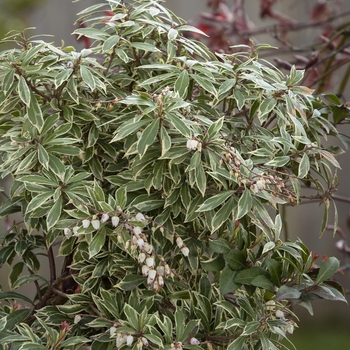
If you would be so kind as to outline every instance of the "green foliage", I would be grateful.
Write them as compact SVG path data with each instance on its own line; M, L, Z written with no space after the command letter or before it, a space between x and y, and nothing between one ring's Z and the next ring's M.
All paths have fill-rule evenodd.
M87 25L74 33L94 39L92 48L76 52L70 47L55 47L48 43L13 33L2 41L16 43L18 48L0 52L0 93L1 175L14 177L9 197L0 209L2 217L17 211L23 213L23 224L16 222L4 236L0 252L0 263L13 265L9 278L12 290L31 282L38 293L33 301L15 292L0 292L0 298L10 303L1 305L0 342L3 349L77 349L87 345L94 349L132 348L169 349L274 349L286 347L280 343L295 327L291 305L298 304L312 311L311 300L318 299L345 301L342 287L331 279L340 266L337 258L329 257L316 270L313 255L301 241L289 242L282 239L281 206L301 202L303 185L315 185L323 196L327 210L335 184L334 167L339 167L334 153L321 143L327 135L338 137L334 112L307 88L298 86L302 73L293 68L288 77L257 57L255 46L236 54L213 54L202 44L183 36L187 31L198 32L157 2L138 0L130 7L117 0L110 0L82 11L80 20ZM50 267L50 279L40 275L39 251L47 257ZM61 273L56 275L54 249L56 245L64 261ZM21 302L30 303L28 308L19 309Z

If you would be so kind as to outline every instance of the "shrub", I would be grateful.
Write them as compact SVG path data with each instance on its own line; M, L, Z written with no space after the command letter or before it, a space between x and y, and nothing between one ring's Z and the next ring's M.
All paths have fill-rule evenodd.
M23 222L15 222L4 236L0 252L0 263L13 266L9 276L11 291L1 291L0 342L2 349L111 349L116 348L183 349L266 349L289 348L280 342L296 327L292 306L298 304L312 312L311 299L345 300L342 288L333 278L340 265L335 257L325 258L317 268L314 264L317 258L301 241L291 242L283 238L283 219L279 211L284 205L300 203L303 185L317 187L327 210L336 184L333 167L339 167L334 149L327 149L322 142L327 134L341 139L335 126L342 121L333 116L332 109L309 89L298 85L304 74L292 68L288 76L257 56L262 46L245 46L235 54L214 54L199 42L185 38L185 31L200 33L157 2L140 0L129 6L116 0L90 6L79 14L86 27L77 29L74 33L94 40L92 47L76 53L72 47L58 47L23 34L11 34L2 41L15 43L17 48L0 52L1 175L14 178L9 197L0 208L2 217L17 212L23 213ZM36 287L34 299L14 291L29 282ZM48 261L50 272L48 277L42 272L39 255ZM61 272L56 272L60 257L64 257Z

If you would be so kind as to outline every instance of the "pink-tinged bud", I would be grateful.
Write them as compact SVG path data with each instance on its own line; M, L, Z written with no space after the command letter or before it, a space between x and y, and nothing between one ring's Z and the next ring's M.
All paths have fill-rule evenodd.
M150 269L148 273L147 285L148 283L149 285L153 283L155 279L156 275L156 270L152 269Z
M142 233L142 229L140 227L136 226L133 228L133 230L134 234L138 236Z
M197 339L193 337L190 339L190 344L193 345L199 345L200 343L201 342Z
M74 321L74 324L78 324L82 318L81 315L77 314L79 315L75 315L74 319L73 323Z
M116 332L117 328L113 326L109 328L111 329L109 331L111 338Z
M130 347L131 346L132 346L134 340L133 336L129 334L128 336L127 334L126 341L126 345Z
M76 226L74 227L73 228L73 234L76 235L77 235L79 228L80 227Z
M143 249L145 244L144 240L141 238L140 237L137 241L137 245L138 245L140 249Z
M111 218L112 224L113 227L117 227L118 225L120 220L118 216L114 216Z
M90 223L90 220L86 219L84 220L82 220L82 225L84 229L85 227L85 229L89 227Z
M94 229L97 230L100 228L100 221L95 219L91 221L91 223Z
M153 246L147 242L144 243L144 249L143 247L144 251L148 254L151 254L153 250Z
M184 245L183 241L181 237L177 237L176 240L177 246L181 249Z
M142 337L141 340L144 346L148 346L149 345L149 341L144 337Z
M69 323L66 322L66 321L62 321L64 322L61 322L60 330L66 333L69 331Z
M158 275L163 276L165 275L165 270L164 266L158 265L160 266L157 266L156 270Z
M118 348L120 348L123 344L125 341L125 340L121 333L117 333L116 346Z
M187 140L186 147L189 150L196 150L198 145L198 141L194 140Z
M165 276L169 276L171 274L171 270L168 264L167 263L164 267L164 270Z
M152 257L148 257L146 260L146 265L151 268L155 267L154 266L154 258Z
M142 221L140 222L146 221L146 220L143 214L141 213L137 213L135 217L135 219L138 221Z
M186 257L188 257L189 253L189 248L185 246L181 248L181 250L182 254Z
M72 232L69 228L65 228L64 230L64 234L67 239L68 239L72 236Z
M110 216L106 213L103 213L101 217L100 222L103 223L107 221L108 221L109 217Z
M164 286L164 281L163 277L159 275L157 278L158 284L161 288L162 287Z
M138 263L141 264L145 261L146 257L146 254L142 252L142 253L139 254L138 259Z
M148 276L149 271L150 269L147 265L143 265L142 268L142 275L144 276Z

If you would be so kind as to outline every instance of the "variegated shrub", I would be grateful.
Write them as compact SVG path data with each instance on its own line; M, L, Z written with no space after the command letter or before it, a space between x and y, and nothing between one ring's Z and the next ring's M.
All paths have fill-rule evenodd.
M299 304L311 310L312 299L345 300L341 286L332 279L339 267L338 259L331 257L314 267L315 257L301 241L291 242L285 239L281 207L300 203L305 185L316 189L327 211L337 182L333 170L339 166L335 156L339 149L328 149L322 144L327 134L343 140L336 126L348 120L347 108L341 116L332 114L338 98L329 94L325 100L314 96L309 89L297 85L304 73L293 68L287 76L257 56L262 46L237 47L234 54L212 53L201 42L186 38L186 32L193 32L200 38L200 31L181 20L158 1L139 0L129 5L120 0L109 0L81 11L79 23L84 24L74 33L91 40L91 48L77 52L71 47L57 47L25 33L11 33L3 41L16 47L0 51L0 171L3 178L10 175L13 180L10 191L0 210L10 223L14 212L20 212L24 220L12 223L3 237L0 253L0 263L11 265L9 280L11 291L1 291L0 349L142 349L275 349L292 347L288 342L280 343L294 328L296 320L291 310L292 304ZM37 291L33 299L14 290L28 283ZM49 265L49 276L40 268Z

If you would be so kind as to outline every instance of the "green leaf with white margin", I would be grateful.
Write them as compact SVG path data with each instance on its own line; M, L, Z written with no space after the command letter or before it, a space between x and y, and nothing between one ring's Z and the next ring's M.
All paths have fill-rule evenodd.
M333 276L336 273L340 266L338 259L334 257L329 257L329 258L323 261L320 266L318 274L316 279L316 283L321 283Z
M187 95L188 91L189 83L189 75L187 70L183 70L179 75L175 82L174 89L175 93L177 92L181 98L185 99Z
M161 349L163 348L163 343L161 339L161 337L160 339L157 335L151 334L143 334L146 339L155 344Z
M117 287L125 291L132 291L142 283L146 282L147 278L140 275L136 275L133 274L125 276L123 280L119 282L116 286Z
M228 95L229 91L233 88L236 83L236 79L227 79L220 85L216 98L220 101Z
M50 170L62 180L63 180L64 175L66 170L64 165L61 160L57 157L51 154L49 156L49 164Z
M79 344L83 344L91 342L89 339L82 336L73 336L63 341L60 345L62 348L66 348L71 346L75 346Z
M251 210L253 202L252 199L251 190L247 188L246 188L243 193L238 202L237 214L235 218L237 220L238 220L248 213Z
M18 86L18 91L20 99L29 107L31 98L31 92L28 86L24 77L22 76L20 76Z
M202 161L201 161L199 165L195 170L195 175L196 177L195 181L199 190L204 198L205 195L207 183L207 181L205 172Z
M94 236L92 240L89 245L89 258L91 258L100 252L100 251L104 244L105 243L106 235L100 232L97 232Z
M47 170L49 170L49 155L45 148L40 144L37 145L38 155L38 159L41 165Z
M80 65L80 73L82 78L86 85L88 85L92 91L96 88L96 84L95 79L93 75L87 67L83 65Z
M185 317L183 312L180 308L176 308L175 315L175 326L176 340L181 342L184 331L184 328L186 323L185 321Z
M228 199L234 192L234 191L230 190L232 191L225 191L209 198L197 209L197 212L203 212L211 210L216 208Z
M123 124L117 129L117 133L116 134L113 138L110 143L112 143L123 139L131 134L136 132L138 131L146 125L150 123L148 119L144 119L137 122L135 122L129 121Z
M162 125L160 131L160 135L162 150L162 156L170 149L172 144L171 139L165 127L163 126Z
M155 140L157 136L159 128L160 123L160 119L156 119L150 123L145 129L142 133L138 141L138 146L137 146L140 157L142 157L146 152L148 148Z
M192 139L192 132L191 130L179 117L169 113L166 113L166 118L174 127L176 129L184 136L188 139Z
M275 248L275 243L273 241L269 241L271 242L267 242L264 246L263 248L262 255L263 255L268 252Z
M209 244L209 248L212 252L220 254L224 254L227 253L231 251L231 248L226 239L222 238L218 238L216 239L210 240L208 246Z
M42 128L44 124L44 121L41 109L35 95L31 92L30 93L30 102L29 107L27 112L28 114L28 118L31 124L41 132Z
M48 213L46 221L48 230L52 228L58 221L61 215L62 211L63 202L62 197L59 197L58 199L51 208Z
M231 219L234 212L234 209L236 209L236 199L232 197L220 208L220 210L216 212L212 221L211 233L212 232L213 232L220 228L224 223Z
M220 132L223 126L223 125L225 118L224 116L216 121L209 127L208 132L208 136L209 140L215 140Z
M240 336L233 341L233 342L228 345L227 350L231 350L244 349L244 345L247 338L246 336L240 335Z
M197 74L191 74L190 76L196 81L198 85L215 96L216 94L217 96L217 91L214 85L209 80L207 77L203 77Z
M135 329L135 331L143 331L138 329L139 321L139 315L137 311L128 304L125 304L124 307L124 312L127 319L131 327Z
M250 321L252 322L248 322L244 328L242 335L243 336L250 335L254 333L260 327L261 323L258 321Z
M121 209L125 209L125 206L127 202L127 195L126 188L124 187L120 187L117 191L116 189L115 195L116 205L121 207Z
M298 172L298 176L299 178L303 178L309 173L310 169L310 161L308 155L305 153L304 153L300 162Z
M33 198L28 205L26 211L28 213L38 208L44 204L53 196L54 192L55 191L52 190L45 192L38 195Z
M71 68L66 68L61 71L55 76L54 81L56 89L62 85L62 83L68 80L73 71L73 69Z

